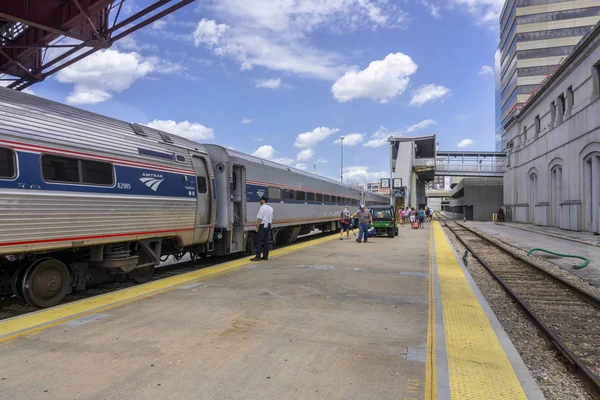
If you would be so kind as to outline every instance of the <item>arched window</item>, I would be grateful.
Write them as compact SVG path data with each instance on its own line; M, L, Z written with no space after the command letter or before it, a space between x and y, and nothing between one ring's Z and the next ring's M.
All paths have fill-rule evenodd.
M529 178L528 203L529 203L528 218L528 222L535 224L535 208L537 203L538 183L538 177L537 170L533 167L531 171L530 169Z
M593 233L600 233L600 151L595 151L583 157L583 185L583 205L584 229Z
M562 159L556 158L549 164L550 180L550 188L549 186L550 193L551 219L551 225L553 226L560 227L561 219L561 204L563 201L563 197L562 193L563 189L562 185L563 179L563 174Z

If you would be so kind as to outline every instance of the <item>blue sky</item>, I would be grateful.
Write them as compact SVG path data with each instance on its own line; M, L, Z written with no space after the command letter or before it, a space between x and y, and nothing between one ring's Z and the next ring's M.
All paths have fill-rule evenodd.
M443 2L374 0L198 0L161 21L66 69L31 89L38 95L127 121L146 124L203 142L212 142L310 170L315 166L321 174L336 178L340 172L340 145L334 142L341 134L346 136L344 151L345 176L349 182L363 183L387 175L388 153L384 140L390 133L409 136L435 133L442 150L494 150L494 80L492 67L498 40L497 17L503 3L498 0L447 0ZM152 1L130 0L128 14L140 9Z

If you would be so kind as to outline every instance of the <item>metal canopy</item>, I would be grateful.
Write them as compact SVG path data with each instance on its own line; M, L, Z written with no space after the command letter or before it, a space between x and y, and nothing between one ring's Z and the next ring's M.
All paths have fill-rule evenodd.
M102 49L108 48L116 41L196 0L159 0L130 16L124 17L122 11L124 4L129 0L0 0L0 81L9 82L7 87L18 90L24 89L35 83L42 81L48 76Z

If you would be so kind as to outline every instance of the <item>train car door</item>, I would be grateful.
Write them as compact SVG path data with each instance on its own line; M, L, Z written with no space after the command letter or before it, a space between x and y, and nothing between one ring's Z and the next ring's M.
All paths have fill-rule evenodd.
M246 171L243 166L235 165L233 167L232 180L232 190L233 212L234 218L232 232L232 252L243 251L245 247L244 240L244 227L246 220Z
M211 205L212 199L212 190L211 183L206 162L204 158L196 156L192 156L192 162L196 176L197 194L196 219L195 226L195 238L197 241L204 242L208 240L211 226L212 209Z

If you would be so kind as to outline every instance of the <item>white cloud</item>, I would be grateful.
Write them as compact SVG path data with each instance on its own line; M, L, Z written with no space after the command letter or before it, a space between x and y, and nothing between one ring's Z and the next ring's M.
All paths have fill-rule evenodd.
M145 77L153 72L160 73L173 73L182 69L179 65L153 57L144 57L135 52L125 53L115 50L110 49L99 51L58 72L55 78L62 83L71 83L75 85L74 90L67 98L67 102L71 104L89 104L98 103L110 99L115 92L121 92L129 88L137 80Z
M217 24L216 21L204 18L200 21L199 21L192 35L196 47L202 43L211 46L216 46L219 42L224 34L230 27L226 24Z
M343 173L344 181L351 183L365 184L364 183L366 179L368 182L377 181L382 178L388 177L390 173L383 171L370 171L368 166L349 166L344 168Z
M427 119L420 122L410 126L406 129L406 132L409 133L413 132L417 130L426 128L430 126L434 126L438 124L434 121L430 119Z
M244 117L241 122L241 124L250 124L253 120L249 118L245 117Z
M351 133L344 136L343 146L353 147L363 142L364 140L365 135L361 133ZM337 138L334 142L334 144L339 144L341 143L341 139Z
M429 14L435 18L440 18L441 16L439 12L440 11L440 7L432 2L424 0L422 0L421 3L428 10Z
M163 19L161 19L152 23L152 28L158 30L162 30L167 25L167 21Z
M391 135L396 136L402 136L397 132L389 132L388 129L382 126L371 136L370 140L367 141L364 146L367 147L380 147L388 144L387 138Z
M263 142L264 140L264 138L262 137L254 137L253 140L257 142Z
M475 18L475 22L480 25L486 25L497 26L499 23L499 18L504 4L504 0L451 0L451 4L460 8L468 12Z
M276 158L275 156L277 152L275 150L271 145L261 145L252 155L257 157L265 159L286 165L290 165L294 163L294 159L287 157Z
M488 65L483 65L485 66L482 66L478 74L478 75L482 76L487 75L493 75L493 71L494 72L492 67Z
M335 80L349 68L340 54L319 49L310 38L311 33L324 30L337 34L351 32L360 29L395 28L405 26L406 14L393 2L374 0L252 0L223 0L203 3L211 7L210 12L219 21L202 19L199 23L193 35L195 45L205 44L218 56L232 58L240 64L242 71L258 66L277 71L281 71L320 79Z
M33 90L29 88L26 88L21 91L24 93L26 93L32 95L36 95L36 94Z
M297 156L297 161L302 162L308 161L309 160L314 157L315 153L314 152L311 148L307 148L305 149L300 151Z
M253 153L251 154L257 157L267 159L271 159L275 154L275 149L270 145L262 145Z
M317 143L326 139L331 135L336 133L340 130L336 128L321 127L317 127L312 131L299 134L296 139L294 146L297 147L312 147L317 144Z
M297 163L295 166L295 168L303 170L306 170L307 169L307 165L304 163Z
M335 82L331 88L334 98L340 102L345 102L357 98L370 98L379 100L381 103L385 103L390 99L403 93L407 87L410 81L409 77L416 72L417 66L410 57L402 53L390 53L384 59L371 62L366 69L359 71L353 70L346 72L346 74Z
M323 164L328 163L328 160L324 158L320 158L315 161L315 164Z
M156 119L146 125L152 128L156 129L184 137L194 141L206 140L215 138L213 129L198 123L194 123L187 121L178 122L171 120L156 120Z
M257 82L256 87L259 88L277 89L280 87L281 83L281 79L277 78L278 79L261 80Z
M451 93L450 89L443 86L439 86L432 84L422 86L414 91L412 98L409 105L416 106L421 106L426 103L434 100L439 99Z
M463 148L469 146L473 144L473 140L469 139L462 139L457 145L458 148Z

